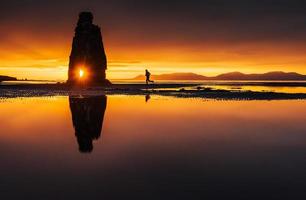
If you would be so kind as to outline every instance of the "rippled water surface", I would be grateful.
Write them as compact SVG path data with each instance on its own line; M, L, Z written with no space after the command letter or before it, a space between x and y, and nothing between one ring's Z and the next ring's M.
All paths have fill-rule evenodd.
M117 198L156 199L202 199L206 197L214 198L269 199L297 199L306 196L305 188L306 184L306 101L293 100L287 101L219 101L195 99L184 99L154 96L115 96L81 97L58 97L2 99L0 103L0 191L1 199L111 199Z

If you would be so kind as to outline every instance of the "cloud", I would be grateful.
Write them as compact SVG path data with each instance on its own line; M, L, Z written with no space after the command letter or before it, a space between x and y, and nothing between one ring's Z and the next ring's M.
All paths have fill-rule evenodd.
M0 23L11 23L24 29L26 27L34 32L42 34L50 33L51 38L60 33L68 36L68 32L71 33L77 17L77 13L82 10L92 10L95 14L95 21L101 25L107 36L113 42L117 42L123 44L176 44L195 44L199 43L204 44L213 40L215 42L226 42L230 43L254 41L273 41L288 40L296 42L301 40L305 43L306 25L306 2L298 0L276 0L260 1L250 0L246 1L238 0L200 0L179 1L169 0L142 0L90 1L77 0L71 1L45 0L47 1L33 0L28 0L20 1L12 0L3 2L1 8Z

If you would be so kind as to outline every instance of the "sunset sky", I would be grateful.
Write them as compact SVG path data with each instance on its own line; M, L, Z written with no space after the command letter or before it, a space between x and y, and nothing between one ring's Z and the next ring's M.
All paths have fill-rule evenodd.
M101 27L108 61L107 77L111 79L124 78L130 78L143 73L147 67L154 74L181 72L192 72L209 76L227 72L238 71L246 73L261 73L271 71L295 71L306 75L306 2L297 0L201 0L176 1L164 0L116 0L112 1L94 0L87 1L81 0L68 1L58 0L2 0L0 10L0 75L8 75L20 78L52 80L66 80L68 62L74 30L80 11L92 11L94 15L94 23Z

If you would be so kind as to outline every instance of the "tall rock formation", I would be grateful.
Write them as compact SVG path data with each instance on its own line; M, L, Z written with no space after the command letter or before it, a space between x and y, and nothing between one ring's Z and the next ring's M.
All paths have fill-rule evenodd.
M93 24L93 16L91 12L80 12L77 26L75 29L75 37L74 35L70 58L68 76L68 83L74 85L81 84L79 83L90 85L102 85L110 83L106 78L105 72L107 68L107 60L102 39L100 27Z

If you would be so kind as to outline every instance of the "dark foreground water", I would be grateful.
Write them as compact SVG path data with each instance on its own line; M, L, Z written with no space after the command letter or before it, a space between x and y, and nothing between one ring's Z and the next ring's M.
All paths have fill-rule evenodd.
M184 99L154 96L101 96L97 97L65 97L1 99L0 105L0 199L206 199L279 199L306 199L306 101L293 100L287 101L220 101L193 99Z

